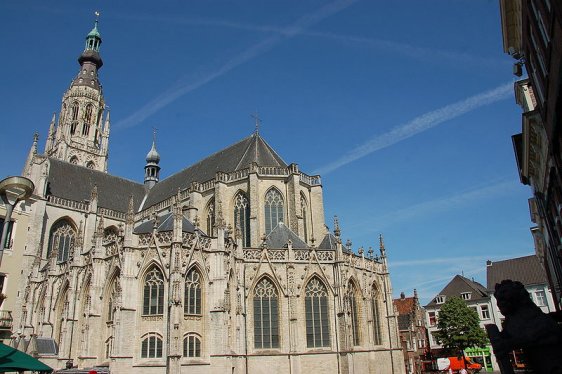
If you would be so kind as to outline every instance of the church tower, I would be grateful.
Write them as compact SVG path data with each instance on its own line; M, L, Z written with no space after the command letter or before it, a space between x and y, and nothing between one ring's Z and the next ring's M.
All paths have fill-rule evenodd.
M85 49L78 58L80 70L63 96L61 109L57 121L56 114L53 115L45 147L45 154L51 157L99 171L107 172L108 146L110 127L109 112L103 117L105 106L102 89L98 76L98 71L103 65L99 52L102 41L98 28L98 20L96 19L94 27L86 37Z

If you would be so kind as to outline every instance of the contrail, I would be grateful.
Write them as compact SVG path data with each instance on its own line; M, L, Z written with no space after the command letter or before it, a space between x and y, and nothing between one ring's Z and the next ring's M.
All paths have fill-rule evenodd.
M192 82L186 84L182 84L178 87L172 87L142 107L137 111L116 124L117 128L131 127L137 125L153 114L177 99L182 96L225 74L240 65L247 62L268 51L280 42L293 37L302 32L307 28L340 11L348 7L358 0L338 0L324 6L314 13L303 16L295 22L287 27L283 28L283 32L269 37L245 50L228 61L216 70L205 75Z
M343 166L368 155L376 151L383 149L415 135L430 129L442 123L455 118L483 106L508 98L512 93L514 83L510 82L493 89L470 97L456 103L450 104L436 110L423 114L404 124L396 127L386 133L377 136L357 147L337 160L315 171L315 174L321 174L325 175Z

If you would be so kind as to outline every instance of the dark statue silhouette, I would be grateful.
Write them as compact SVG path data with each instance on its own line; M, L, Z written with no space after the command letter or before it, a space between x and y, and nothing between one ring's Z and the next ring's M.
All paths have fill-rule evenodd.
M494 295L497 301L498 308L505 317L501 333L495 325L487 325L486 328L497 359L503 374L509 374L514 372L509 361L509 353L515 349L523 349L527 359L528 366L537 374L562 374L562 329L553 318L542 312L540 308L533 303L528 292L520 282L508 280L504 280L500 283L495 285Z

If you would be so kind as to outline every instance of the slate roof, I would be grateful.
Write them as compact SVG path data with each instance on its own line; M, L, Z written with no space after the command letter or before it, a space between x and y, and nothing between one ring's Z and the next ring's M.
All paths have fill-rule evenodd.
M292 248L297 249L307 249L308 247L306 243L301 239L281 221L269 234L266 241L268 248L277 249L287 248L287 243L290 239L292 242Z
M185 189L193 182L204 182L213 179L218 171L227 173L246 168L254 162L259 166L287 167L287 165L277 153L256 133L253 134L230 146L190 166L185 169L162 180L151 189L144 205L143 209L147 208L177 193L178 188Z
M158 218L159 226L158 224L157 230L158 232L169 231L173 231L174 220L172 213L168 213ZM153 220L149 220L142 223L132 230L136 234L150 233L153 232L154 222ZM194 233L196 230L195 226L184 216L182 219L182 232Z
M509 279L520 282L526 286L530 285L547 284L545 272L540 263L536 255L532 255L500 261L492 262L487 267L487 286L488 290L493 291L496 283L500 283L502 280Z
M489 298L487 290L484 286L477 282L471 280L460 275L456 275L440 292L436 297L440 295L443 295L447 297L458 296L456 297L461 297L461 293L467 292L471 292L471 297L469 301L473 301L484 300ZM424 307L433 307L437 305L441 305L435 302L435 297Z
M92 190L96 184L98 193L98 206L122 212L127 212L130 196L133 195L135 211L137 210L144 197L145 193L144 185L139 183L105 173L52 158L49 158L50 166L49 174L47 179L48 185L47 193L51 195L71 200L78 201L90 200Z
M327 233L318 247L318 249L329 250L334 250L337 248L336 245L336 237L332 234L331 233Z

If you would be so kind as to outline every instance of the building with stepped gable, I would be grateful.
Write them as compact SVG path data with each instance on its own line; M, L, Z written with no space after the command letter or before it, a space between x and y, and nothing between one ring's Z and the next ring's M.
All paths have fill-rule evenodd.
M404 369L384 244L380 237L380 254L342 245L337 218L332 233L326 230L321 178L303 173L295 163L287 164L257 132L160 181L160 158L154 141L146 159L143 184L107 174L110 121L99 80L101 38L97 24L87 36L85 49L78 59L80 70L63 97L60 112L52 118L43 154L39 152L36 138L22 172L36 184L29 220L29 228L22 262L21 293L14 316L14 345L58 369L70 362L79 368L101 366L113 373L403 373Z

